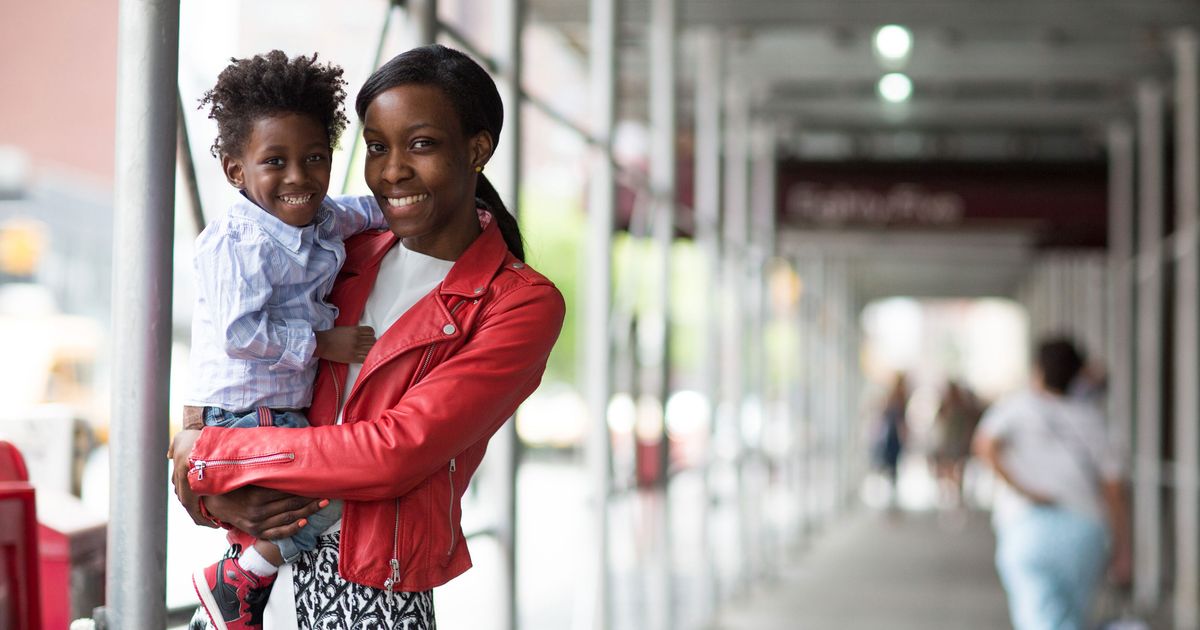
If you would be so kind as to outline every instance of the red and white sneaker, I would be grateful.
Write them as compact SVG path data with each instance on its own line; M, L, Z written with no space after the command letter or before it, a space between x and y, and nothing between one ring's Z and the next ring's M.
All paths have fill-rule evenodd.
M196 571L193 575L194 587L214 627L219 630L262 630L263 612L276 575L266 577L258 576L242 568L236 555L239 550L235 547L227 556L214 564Z

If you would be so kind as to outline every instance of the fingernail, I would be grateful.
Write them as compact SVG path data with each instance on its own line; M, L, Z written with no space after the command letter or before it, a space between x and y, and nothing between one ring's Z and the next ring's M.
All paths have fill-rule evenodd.
M324 508L328 506L330 502L328 499L324 499L319 502L319 506L320 508Z
M308 522L307 519L301 519L297 524L301 528L306 526Z

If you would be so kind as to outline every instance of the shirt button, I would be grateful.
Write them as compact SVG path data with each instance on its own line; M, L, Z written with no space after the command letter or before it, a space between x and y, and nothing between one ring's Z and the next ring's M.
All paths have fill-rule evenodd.
M456 327L452 324L447 324L442 328L443 332L447 335L453 335L456 331Z
M484 289L481 287L477 288L475 288L474 291L475 294L480 294L482 293Z
M520 262L515 262L517 263L513 263L512 267L515 269L522 269L526 266L524 264Z

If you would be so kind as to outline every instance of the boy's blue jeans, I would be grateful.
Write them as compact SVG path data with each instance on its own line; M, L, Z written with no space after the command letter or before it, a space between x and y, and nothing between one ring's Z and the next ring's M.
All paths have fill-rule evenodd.
M216 407L205 407L203 417L205 425L226 428L253 428L263 426L271 426L287 428L301 428L310 426L304 413L296 411L280 411L263 408L246 412L232 412ZM270 541L277 545L285 563L293 562L301 552L315 549L317 537L342 517L342 502L338 500L331 500L328 506L307 517L308 523L296 534L291 537Z
M1082 630L1087 627L1087 619L1095 586L1104 568L1108 553L1108 536L1105 527L1092 519L1061 508L1037 506L998 532L996 566L1007 593L1011 617L1015 630Z

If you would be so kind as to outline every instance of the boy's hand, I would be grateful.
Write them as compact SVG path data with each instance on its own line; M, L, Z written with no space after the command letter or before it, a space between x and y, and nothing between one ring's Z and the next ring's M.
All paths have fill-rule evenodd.
M362 363L376 340L373 328L366 326L339 326L328 330L315 332L316 342L315 355L320 358L343 363Z

